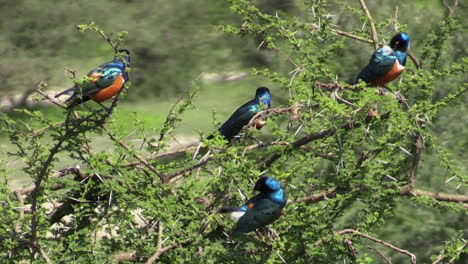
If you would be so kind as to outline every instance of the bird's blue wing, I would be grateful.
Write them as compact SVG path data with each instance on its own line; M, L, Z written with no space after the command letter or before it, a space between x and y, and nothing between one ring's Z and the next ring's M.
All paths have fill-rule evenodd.
M253 231L260 227L264 226L270 223L276 219L281 213L284 206L273 201L267 198L263 198L261 199L257 199L254 201L251 200L247 205L249 209L238 221L235 228L234 233L236 235Z
M236 110L227 121L223 124L219 130L221 135L223 135L227 140L231 139L239 133L244 126L248 124L252 117L256 114L261 111L260 105L253 100L246 103Z
M88 73L88 77L93 79L85 85L82 90L84 97L97 92L112 85L115 81L118 75L123 74L125 69L124 63L120 61L112 61L99 66Z
M367 83L369 83L384 75L389 72L392 68L397 58L389 46L385 46L382 48L380 48L376 51L375 51L368 64L359 74L356 80L357 83L360 79Z

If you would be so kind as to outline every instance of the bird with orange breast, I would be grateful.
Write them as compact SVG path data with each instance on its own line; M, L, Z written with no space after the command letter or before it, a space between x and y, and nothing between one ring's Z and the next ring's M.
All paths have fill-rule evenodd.
M118 93L129 79L126 69L129 65L130 61L130 55L129 51L125 49L121 49L111 62L108 62L101 65L90 71L87 76L91 79L81 87L75 85L72 87L55 95L56 98L65 94L72 93L71 97L65 101L69 103L67 108L69 109L75 106L91 99L99 103L112 97Z
M385 45L374 52L367 66L364 67L357 77L356 83L361 80L374 86L382 86L396 79L403 71L406 64L407 52L410 45L410 38L408 34L404 33L397 33L391 40L389 46Z

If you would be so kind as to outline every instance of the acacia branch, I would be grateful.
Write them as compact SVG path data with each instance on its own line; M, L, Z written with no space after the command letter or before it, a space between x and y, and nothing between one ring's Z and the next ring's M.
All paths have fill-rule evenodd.
M298 118L299 114L300 107L303 105L298 104L294 104L289 107L279 108L274 108L265 110L258 113L250 119L249 123L242 128L241 132L248 129L256 124L256 122L265 118L268 116L281 114L284 113L290 113L294 118ZM171 174L166 177L166 182L169 181L177 176L181 175L203 166L208 163L209 160L214 157L214 155L210 155L204 159L200 161L196 164L178 171ZM261 147L260 144L256 144L256 145L245 148L251 150ZM222 149L221 152L226 151ZM274 143L270 145L275 145Z
M332 32L338 35L353 39L358 41L370 44L373 44L373 41L359 36L357 36L353 34L336 29L332 29Z
M372 249L376 251L378 255L380 255L384 260L387 264L392 264L391 260L384 254L379 250L378 249L373 247L367 246L368 249Z
M443 4L446 6L449 11L448 17L449 16L453 16L453 15L455 12L458 5L458 0L455 0L452 6L451 6L444 0L442 0Z
M38 243L37 245L36 243L35 248L36 246L41 256L47 264L48 263L52 263L50 259L42 248Z
M403 187L400 191L400 194L405 196L414 197L422 197L424 196L433 198L438 201L451 202L460 203L466 208L468 208L467 206L468 200L468 195L449 194L443 193L436 193L428 191L417 189L411 189L407 187Z
M374 50L378 48L378 44L377 33L374 22L366 5L364 1L365 0L359 0L359 2L363 11L365 14L367 16L371 31L372 42L374 46Z
M420 160L421 156L421 149L423 146L423 136L419 133L417 133L415 137L415 142L413 148L412 154L413 156L412 167L410 171L408 182L408 187L412 189L413 187L414 189L415 180L419 167Z
M167 251L178 246L179 245L178 243L174 243L170 245L163 248L162 245L163 241L162 239L163 229L163 225L161 221L159 221L158 233L157 248L153 255L146 261L146 264L151 264L153 263L160 258L162 254L163 254Z
M52 178L57 178L65 176L70 174L74 174L80 178L84 179L89 175L75 167L71 167L69 168L63 169L50 175L49 177ZM24 188L14 191L21 195L25 195L29 194L35 189L35 185L32 185L28 187L22 187ZM52 187L52 189L57 190L60 188L56 188Z
M110 139L117 143L127 151L135 158L138 160L158 176L163 183L167 181L163 174L160 172L139 155L137 154L128 146L121 140L116 138L104 125L101 125L101 127L108 135Z
M290 145L292 145L290 149L286 149L283 153L276 153L271 155L264 160L260 162L260 170L262 171L271 165L271 164L282 156L282 154L291 152L292 150L316 140L325 138L334 135L338 130L348 131L352 129L360 127L362 123L351 121L344 124L338 128L327 129L317 132L312 133L297 140ZM383 120L390 118L390 113L386 113L382 115L381 114L380 119Z
M197 163L196 164L173 173L167 176L166 181L170 181L174 179L177 176L182 175L186 173L190 172L193 170L201 167L208 163L208 161L214 156L212 155L211 155L200 161Z
M16 225L15 226L15 231L16 233L20 233L21 232L21 228L23 224L25 209L24 204L24 200L22 196L20 191L14 191L14 194L19 203L19 212L18 221Z
M331 198L336 196L337 192L337 187L331 187L333 188L329 188L324 191L319 193L315 193L305 197L301 198L297 198L293 200L288 200L288 204L293 203L301 203L303 202L307 204L324 200L325 199Z
M351 262L354 264L356 263L356 259L357 251L350 240L347 238L343 238L343 244L347 249L351 258Z
M442 193L436 193L419 189L410 189L406 186L403 187L399 188L399 193L401 196L418 197L424 197L422 196L430 197L438 201L445 202L451 202L458 203L468 209L468 195L462 195ZM337 187L332 187L323 191L316 193L311 194L307 196L301 198L297 198L293 200L288 200L288 204L295 203L299 203L303 202L308 204L321 201L326 199L335 197L337 193L342 193L342 194L350 192L359 191L358 189L341 190Z
M337 232L335 233L339 235L350 234L362 237L372 241L383 245L400 253L409 256L412 264L416 264L416 256L410 252L406 250L397 247L389 243L360 232L356 230L352 229L345 229Z

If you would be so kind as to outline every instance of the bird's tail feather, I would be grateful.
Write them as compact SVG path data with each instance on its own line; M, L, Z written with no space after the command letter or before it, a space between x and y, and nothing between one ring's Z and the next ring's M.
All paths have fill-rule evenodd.
M233 220L237 221L247 212L240 207L224 207L219 210L220 213L229 213L230 216Z
M219 213L227 213L238 212L243 211L240 207L230 206L226 206L228 207L224 207L219 210Z
M67 94L73 92L75 89L75 87L74 87L67 89L55 95L54 97L57 98L65 94Z

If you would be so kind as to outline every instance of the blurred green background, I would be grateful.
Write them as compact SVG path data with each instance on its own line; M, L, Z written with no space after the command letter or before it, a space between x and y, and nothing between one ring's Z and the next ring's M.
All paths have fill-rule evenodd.
M182 125L173 133L186 137L186 142L196 142L200 132L207 133L215 129L211 116L214 109L218 121L224 120L241 104L251 99L257 86L269 86L273 94L273 106L286 103L287 90L259 77L249 76L250 69L267 67L286 75L294 68L277 52L258 47L263 40L249 37L241 38L217 31L215 25L232 24L241 25L243 21L230 11L228 2L219 0L178 0L168 1L154 0L87 0L75 1L41 0L0 0L0 108L8 110L15 98L34 89L40 81L47 81L50 93L71 87L72 83L64 67L77 70L77 77L84 76L89 70L104 62L111 60L113 56L112 48L96 34L91 32L81 33L75 29L75 24L85 24L93 21L108 33L122 31L129 31L125 47L131 51L132 59L131 86L116 115L120 123L134 122L135 114L149 128L160 129L171 106L184 91L193 86L194 80L204 73L199 82L201 89L195 100L195 108L184 115ZM433 208L417 207L410 203L395 210L395 216L381 233L380 238L391 241L403 248L417 248L417 255L426 257L433 251L428 245L442 245L441 241L455 234L457 230L468 232L467 218L455 220L454 215L442 213ZM411 37L411 50L418 57L422 42L448 11L442 0L383 1L366 1L374 20L380 23L394 16L396 5L399 10L399 20ZM467 94L451 105L430 125L436 138L465 176L468 172L468 128ZM373 51L372 46L351 40L344 40L344 47L337 54L333 67L339 80L351 82L366 63ZM447 183L447 169L440 167L437 157L429 152L422 157L425 161L417 180L417 185L428 190L462 194L468 192ZM359 11L358 1L329 1L330 18L339 30L349 31L361 28L359 17L343 4L352 5ZM261 10L285 16L298 16L305 20L314 14L303 8L303 0L254 0ZM441 51L441 63L451 63L467 56L468 50L466 34L459 34L450 40L446 48ZM463 82L441 81L435 97L445 95L467 82L466 76ZM46 116L59 122L63 117L62 110L46 105L34 105ZM464 29L468 27L468 8L466 2L459 1L456 16ZM17 187L27 182L20 172L14 172L9 180ZM0 144L3 155L12 148L6 135L0 135ZM394 33L390 27L379 36L380 42L389 40ZM13 169L21 166L21 161L15 160L7 164ZM124 133L131 134L133 130L129 125L122 127ZM406 257L395 255L394 260L400 259L403 264ZM414 69L412 62L408 62L408 70ZM21 115L9 112L21 119Z

